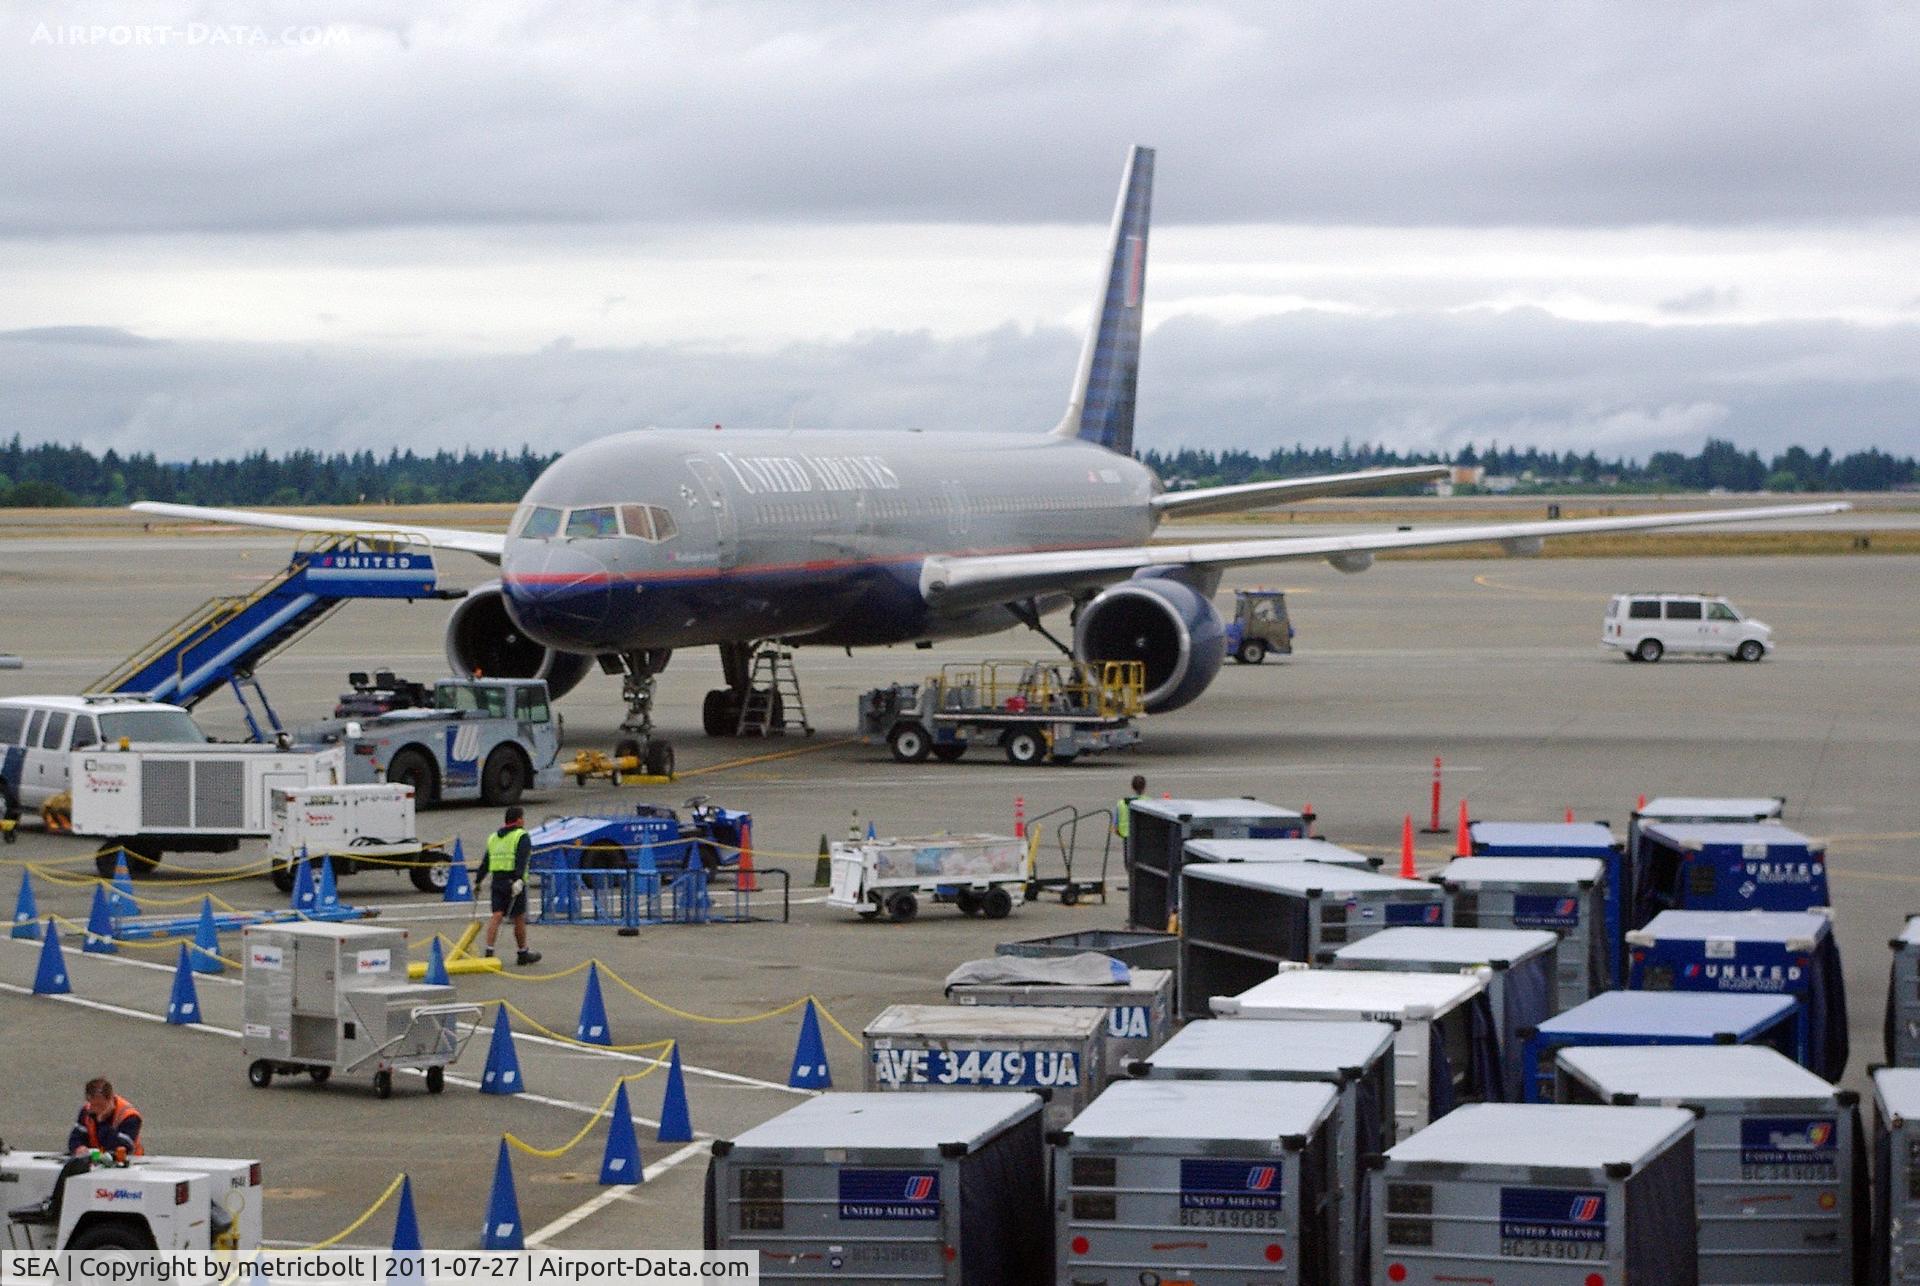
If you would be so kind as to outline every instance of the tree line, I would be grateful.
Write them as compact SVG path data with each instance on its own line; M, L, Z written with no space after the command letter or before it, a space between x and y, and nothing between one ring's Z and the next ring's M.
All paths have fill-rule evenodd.
M24 444L17 434L0 451L0 507L121 506L139 499L207 505L298 505L475 503L516 501L555 456L531 451L390 452L253 454L226 460L163 461L151 454L94 453L80 445ZM1219 485L1307 474L1426 463L1482 466L1490 477L1517 480L1519 489L1666 491L1722 489L1742 491L1866 491L1913 487L1920 482L1920 468L1912 456L1897 457L1875 448L1838 457L1828 448L1813 453L1797 445L1767 460L1726 440L1709 439L1699 453L1655 452L1644 461L1500 446L1466 447L1451 457L1396 451L1374 445L1282 448L1262 455L1240 450L1147 450L1140 458L1171 483Z

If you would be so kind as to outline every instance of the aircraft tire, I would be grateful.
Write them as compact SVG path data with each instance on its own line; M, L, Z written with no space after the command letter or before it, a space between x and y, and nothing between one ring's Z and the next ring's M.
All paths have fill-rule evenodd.
M704 733L711 737L730 737L736 735L739 715L739 707L730 689L715 689L707 691L702 706L702 721Z
M646 775L671 778L674 774L675 760L673 748L669 742L656 740L649 742L642 757L643 769Z

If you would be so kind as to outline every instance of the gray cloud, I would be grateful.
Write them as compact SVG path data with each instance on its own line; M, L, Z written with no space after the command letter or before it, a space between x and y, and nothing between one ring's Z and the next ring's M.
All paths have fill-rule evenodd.
M1169 221L1412 224L1782 223L1907 216L1920 205L1919 7L1860 2L1808 5L1782 0L1585 0L1553 5L1229 1L1173 6L1146 0L865 4L804 0L408 6L268 0L168 0L138 7L86 6L93 28L173 33L164 45L62 34L74 7L15 8L0 24L0 109L11 123L0 232L9 235L627 221L1092 220L1131 140L1162 148L1162 216ZM261 42L191 43L193 23L258 26ZM302 43L302 23L324 32L321 44Z
M646 426L1043 431L1056 421L1079 342L1068 330L1004 328L951 340L891 331L758 353L689 346L596 350L558 342L526 354L407 357L345 348L184 342L101 343L96 333L47 334L0 343L0 432L182 458L255 450L476 447L563 449L608 432ZM1920 380L1911 367L1920 325L1868 327L1839 322L1664 326L1572 322L1528 309L1370 318L1305 312L1238 324L1178 317L1156 328L1145 345L1137 445L1251 448L1370 441L1405 448L1449 450L1490 440L1631 455L1672 447L1696 448L1709 433L1769 452L1793 443L1911 450L1920 416Z

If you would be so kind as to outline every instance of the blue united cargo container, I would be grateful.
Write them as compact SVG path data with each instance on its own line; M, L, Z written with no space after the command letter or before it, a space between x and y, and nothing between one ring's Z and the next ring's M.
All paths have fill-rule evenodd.
M1630 949L1630 989L1648 991L1692 991L1786 995L1796 1002L1801 1051L1796 1061L1831 1081L1843 1076L1849 1054L1845 991L1838 953L1828 916L1817 912L1706 912L1668 911L1627 936Z
M1633 991L1609 991L1548 1020L1528 1036L1525 1052L1527 1102L1551 1101L1554 1093L1557 1051L1574 1046L1627 1046L1763 1044L1793 1058L1798 1050L1795 1002L1782 995Z
M1602 861L1605 867L1606 957L1606 978L1615 988L1624 984L1625 973L1621 944L1636 884L1635 874L1626 854L1607 826L1599 823L1531 823L1490 821L1469 823L1472 856L1588 858Z
M1642 831L1648 825L1674 823L1749 822L1778 822L1786 805L1784 797L1715 797L1659 796L1637 807L1630 815L1625 846L1630 870L1644 871ZM1640 927L1636 922L1627 927Z
M1656 823L1640 829L1640 862L1633 928L1642 926L1665 910L1742 911L1804 911L1829 905L1825 845L1776 823Z

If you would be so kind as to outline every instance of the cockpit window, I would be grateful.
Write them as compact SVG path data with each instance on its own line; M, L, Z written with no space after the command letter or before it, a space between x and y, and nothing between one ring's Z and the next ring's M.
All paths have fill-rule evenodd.
M558 534L560 528L562 511L556 508L537 506L525 509L516 534L521 539L548 539Z
M671 512L664 507L648 505L622 505L619 511L625 535L655 543L671 540L677 535L677 525Z
M618 536L619 530L615 509L611 506L588 507L570 510L565 528L567 539L575 539Z

